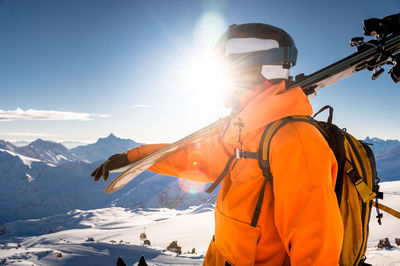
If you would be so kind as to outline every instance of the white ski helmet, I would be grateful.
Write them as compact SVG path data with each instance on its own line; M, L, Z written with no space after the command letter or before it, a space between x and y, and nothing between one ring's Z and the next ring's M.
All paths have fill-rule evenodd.
M229 64L236 68L244 68L262 65L261 75L268 79L288 79L290 70L296 63L297 55L297 50L294 41L288 33L277 27L266 24L256 23L249 23L240 25L232 24L229 28L222 36L219 40L216 47L217 52L222 53Z

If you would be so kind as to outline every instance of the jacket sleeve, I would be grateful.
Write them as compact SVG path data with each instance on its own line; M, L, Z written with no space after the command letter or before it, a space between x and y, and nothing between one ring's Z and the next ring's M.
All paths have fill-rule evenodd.
M164 159L150 167L149 170L160 174L183 178L198 182L213 182L218 176L223 169L229 157L224 147L220 135L216 135L195 144L190 145L186 148ZM137 161L167 146L169 144L150 144L139 146L127 152L130 163L131 162Z
M343 233L342 221L334 189L337 171L337 162L325 139L315 127L307 123L301 122L294 122L282 127L273 138L270 149L270 162L273 179L275 218L275 223L281 239L290 258L292 265L338 265L342 245Z
M129 162L132 163L142 159L168 146L170 144L166 143L162 143L160 144L147 144L136 147L127 151L127 154Z

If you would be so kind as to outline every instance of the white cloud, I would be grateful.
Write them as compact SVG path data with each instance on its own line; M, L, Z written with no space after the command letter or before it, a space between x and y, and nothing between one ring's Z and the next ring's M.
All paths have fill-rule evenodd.
M135 104L137 105L133 105L132 108L146 108L153 107L151 105L139 104Z
M73 112L69 112L48 110L36 110L32 109L22 110L20 107L15 110L11 110L7 111L0 109L0 121L4 121L27 120L91 120L95 117L106 118L112 116L107 114L94 114Z

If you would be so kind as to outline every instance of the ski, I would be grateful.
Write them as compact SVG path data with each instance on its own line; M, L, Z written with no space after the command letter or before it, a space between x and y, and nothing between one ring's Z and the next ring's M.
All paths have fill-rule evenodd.
M105 192L110 193L114 192L118 190L124 186L134 178L141 173L156 163L169 156L184 149L189 146L208 138L212 136L217 132L219 128L224 127L226 123L229 119L229 117L225 117L207 126L164 148L144 158L125 167L111 171L112 172L124 172L117 177L106 187Z
M358 51L349 56L330 65L307 76L303 74L297 75L295 82L288 88L293 88L299 86L302 88L306 95L316 95L319 89L331 85L360 71L366 69L373 71L372 79L375 79L384 72L382 66L386 64L393 65L393 67L390 71L395 82L398 82L400 77L394 74L397 71L396 66L400 61L400 57L399 53L400 49L400 33L398 33L381 40L371 40L365 43L360 37L354 38L350 44L357 45Z
M384 71L382 66L387 64L392 66L389 72L394 82L400 82L400 14L396 14L380 19L373 18L364 21L364 35L369 36L374 36L377 38L364 43L364 37L356 37L351 40L350 45L357 48L356 52L328 66L309 75L300 74L296 76L295 81L291 80L288 89L300 86L307 96L315 96L319 89L333 84L358 72L366 69L373 72L372 79L374 80L380 76ZM170 145L161 150L150 155L143 159L133 163L126 167L111 172L124 172L117 177L106 187L105 192L110 193L114 192L120 189L141 173L159 161L196 143L214 135L220 128L225 126L230 117L226 117L221 119Z

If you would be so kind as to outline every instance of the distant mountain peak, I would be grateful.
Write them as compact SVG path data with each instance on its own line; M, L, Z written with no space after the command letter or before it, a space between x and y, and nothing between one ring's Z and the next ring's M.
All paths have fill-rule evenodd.
M112 133L111 132L108 136L108 137L105 138L112 138L116 139L117 137Z
M99 138L97 141L97 143L112 143L124 141L133 141L129 139L123 139L116 136L115 134L111 133L106 137L104 138Z
M44 140L40 138L37 139L29 144L28 146L38 147L45 148L49 148L58 147L59 149L66 150L65 146L63 144L52 141L46 140Z
M103 138L99 138L96 143L86 145L82 145L71 149L72 152L77 155L82 159L90 161L104 160L113 154L118 153L125 152L129 149L136 147L141 144L129 139L123 139L118 137L112 133L107 136L108 137Z
M63 144L38 138L26 146L21 147L17 147L13 150L17 153L24 156L40 160L41 161L56 164L69 161L80 160L77 156L68 150Z
M40 138L36 139L35 141L31 142L31 144L35 144L48 143L54 143L56 142L47 141Z

